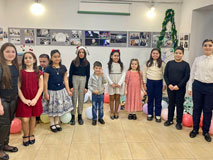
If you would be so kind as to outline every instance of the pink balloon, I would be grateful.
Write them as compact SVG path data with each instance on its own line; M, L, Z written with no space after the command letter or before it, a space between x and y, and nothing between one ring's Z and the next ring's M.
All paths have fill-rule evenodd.
M104 96L104 103L109 103L109 94L105 93Z
M147 114L148 114L148 104L147 103L143 105L143 109L142 107L144 113Z
M161 112L161 116L163 120L167 121L168 119L168 108L163 108Z
M22 121L17 118L15 118L12 122L11 124L10 133L14 134L20 132L22 128L21 122Z
M211 120L211 126L210 124L209 134L213 135L213 120Z
M184 126L188 127L192 127L193 123L193 120L192 115L186 114L185 115L184 113L182 122Z

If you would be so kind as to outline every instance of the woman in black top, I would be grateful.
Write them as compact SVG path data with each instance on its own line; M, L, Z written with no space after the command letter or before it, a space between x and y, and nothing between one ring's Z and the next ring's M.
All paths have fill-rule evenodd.
M7 43L3 44L0 50L0 159L6 160L10 158L9 157L4 151L13 152L17 152L19 148L11 146L8 145L9 141L10 129L11 123L15 115L17 102L18 89L17 88L19 72L18 66L17 55L17 51L14 45L10 43Z
M84 98L85 93L87 93L88 89L88 82L90 75L90 64L87 59L88 50L85 47L81 46L77 48L76 52L77 56L72 62L70 66L69 75L69 87L71 88L71 92L73 92L73 98L72 96L74 110L72 112L72 118L70 122L71 125L75 125L75 117L77 100L78 98L78 122L81 126L84 123L82 117L83 108Z

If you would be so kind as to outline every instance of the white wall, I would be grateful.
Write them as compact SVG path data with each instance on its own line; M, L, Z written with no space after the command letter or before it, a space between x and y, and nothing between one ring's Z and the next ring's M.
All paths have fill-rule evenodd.
M5 18L5 5L6 7L5 3L6 5L5 0L0 0L0 27L4 27L6 25Z
M29 8L33 1L27 0L7 0L6 3L7 27L20 27L45 28L68 29L90 29L118 31L161 31L161 26L164 18L165 12L168 8L172 8L176 11L175 18L178 29L179 27L181 11L181 4L167 5L169 4L159 4L155 6L157 14L155 18L151 20L146 17L146 11L149 9L147 5L148 4L138 3L131 4L131 16L122 16L100 15L77 14L78 6L78 0L43 0L42 2L46 8L46 12L43 16L39 17L34 16L29 12ZM129 62L131 58L135 57L139 58L141 63L143 63L149 58L150 50L152 49L129 48L123 47L125 48L121 48L121 58L127 68L129 66ZM69 67L71 61L75 56L75 47L71 46L69 47L47 46L49 47L41 46L35 46L34 49L37 55L44 53L50 53L50 50L57 48L63 53L62 58L64 64ZM100 60L105 66L109 59L109 55L112 48L108 47L88 47L90 54L88 58L92 64L96 60ZM19 45L17 50L21 50Z
M213 39L213 4L212 6L212 10L206 10L200 9L193 11L192 22L192 27L193 25L191 32L191 45L193 46L190 51L191 63L192 61L193 63L194 58L198 56L203 55L202 47L202 43L204 39Z

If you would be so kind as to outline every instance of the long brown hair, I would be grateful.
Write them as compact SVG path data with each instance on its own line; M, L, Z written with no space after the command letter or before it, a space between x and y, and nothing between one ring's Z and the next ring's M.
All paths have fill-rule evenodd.
M16 56L15 57L13 61L12 59L12 65L14 65L17 69L18 71L19 69L17 57L17 51L15 46L11 43L4 43L1 48L0 51L0 66L2 69L1 87L4 89L9 88L11 88L11 79L12 81L10 70L6 62L6 60L4 56L4 51L5 51L7 47L11 47L14 48L15 52L16 52Z
M36 72L37 77L39 80L40 76L39 69L37 65L37 60L35 54L32 52L28 51L24 53L22 60L22 69L26 69L26 64L24 63L24 59L26 55L26 54L30 54L33 58L35 61L33 65L34 72Z
M111 70L113 61L111 57L114 53L119 53L119 59L118 63L119 63L121 68L121 72L122 72L124 68L123 65L123 64L120 57L120 50L118 49L114 50L116 49L113 49L110 54L108 65L109 74L110 72L111 74Z
M161 68L162 64L163 60L162 62L161 55L161 51L157 48L153 48L155 49L152 49L149 60L147 61L146 65L147 67L151 67L153 65L153 61L154 61L152 57L152 53L155 51L158 51L159 53L160 54L158 59L157 60L158 67Z
M79 54L81 49L80 49L77 54L77 56L73 61L74 65L77 67L81 66L80 65L80 59ZM84 51L84 58L83 59L82 66L86 67L89 63L86 56L87 56L86 51L82 48Z

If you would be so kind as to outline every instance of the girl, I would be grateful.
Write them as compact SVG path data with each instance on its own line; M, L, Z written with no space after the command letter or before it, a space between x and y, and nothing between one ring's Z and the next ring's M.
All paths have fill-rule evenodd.
M45 68L44 77L44 89L43 108L43 112L44 114L48 114L50 119L50 128L52 132L55 132L63 130L59 124L59 117L73 109L71 98L72 94L70 90L68 85L67 70L65 66L61 64L61 55L59 51L57 50L52 50L51 53L50 65L49 66Z
M111 112L110 117L113 121L114 118L117 119L119 118L118 110L120 102L120 95L122 95L124 91L123 88L123 84L125 77L125 73L123 63L121 62L120 55L120 51L118 48L117 50L113 49L111 52L108 64L108 73L107 77L108 81L108 90L110 97L110 108ZM115 107L114 109L114 105L115 103Z
M140 67L138 59L133 59L130 61L130 65L128 71L126 75L125 82L125 89L126 101L125 110L131 113L128 115L128 119L131 120L131 119L136 120L137 118L135 111L142 111L142 97L141 92L144 92L143 85L142 73L140 71Z
M155 116L156 122L161 122L161 113L162 105L161 107L162 96L163 80L163 76L165 65L161 58L161 51L157 48L153 48L150 55L150 59L147 61L145 66L144 67L143 77L144 85L145 90L147 90L148 98L148 115L147 120L151 121L153 118L153 114L154 100L155 102ZM164 86L164 91L165 89L165 84Z
M16 115L17 117L21 117L23 129L24 136L23 137L23 144L24 146L28 146L30 144L34 144L35 142L34 133L33 135L36 122L36 117L40 116L42 112L42 106L41 95L43 91L43 76L41 70L40 72L37 66L37 62L35 54L31 52L25 52L22 59L22 70L20 71L20 75L18 83L18 91L19 97Z
M13 152L17 152L19 148L11 146L8 145L9 141L10 129L11 123L14 117L16 110L16 109L18 90L17 83L18 85L18 79L19 73L17 57L17 51L14 45L10 43L7 43L3 44L0 50L0 159L4 159L5 160L9 159L9 156L3 151Z
M85 47L81 46L79 48L78 46L76 52L77 56L72 62L70 66L69 77L69 87L71 88L71 92L73 92L73 97L72 97L74 109L72 112L72 118L70 122L71 125L75 125L75 116L77 104L77 98L78 100L78 123L81 125L83 125L84 121L83 122L82 115L83 110L84 96L86 92L87 94L88 88L88 82L90 75L90 64L87 59L88 50Z
M207 142L211 142L211 138L208 132L209 132L210 125L212 116L213 102L213 49L213 41L208 39L206 39L205 41L204 39L202 46L204 54L205 55L195 58L194 62L192 66L191 77L190 75L189 86L188 91L189 95L192 95L194 107L193 108L193 129L190 133L190 137L193 138L197 135L199 131L199 126L201 113L203 110L203 126L202 128L204 137Z

